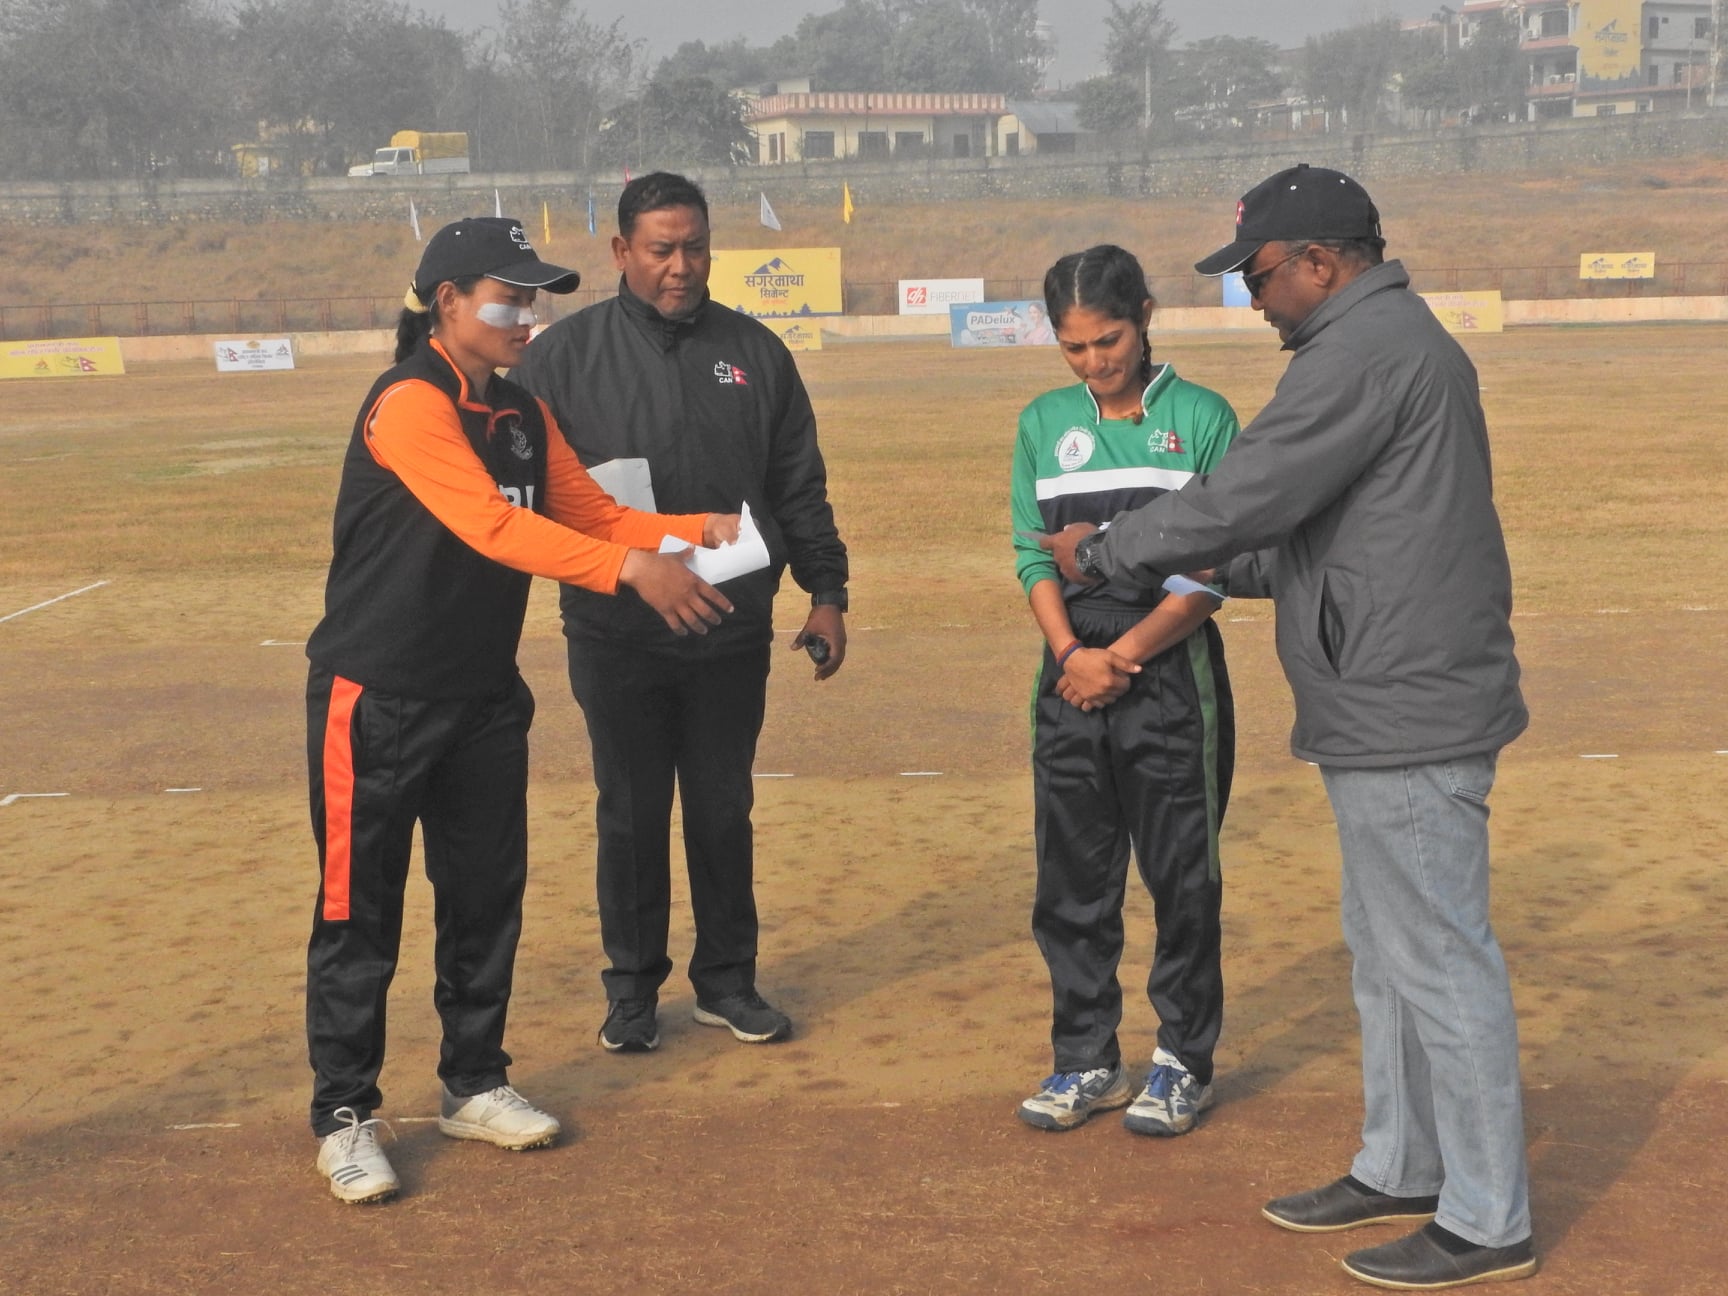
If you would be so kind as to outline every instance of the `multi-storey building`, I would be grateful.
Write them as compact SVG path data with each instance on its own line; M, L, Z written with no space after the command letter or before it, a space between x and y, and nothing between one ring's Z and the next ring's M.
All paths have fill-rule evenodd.
M1510 0L1502 7L1516 11L1527 69L1526 114L1529 120L1702 108L1711 102L1717 35L1713 29L1714 0Z
M1470 0L1458 7L1442 5L1432 21L1407 25L1411 28L1440 26L1448 51L1470 44L1486 22L1507 14L1517 23L1527 76L1524 115L1528 120L1674 110L1694 110L1715 104L1713 68L1719 68L1719 36L1714 19L1722 0Z

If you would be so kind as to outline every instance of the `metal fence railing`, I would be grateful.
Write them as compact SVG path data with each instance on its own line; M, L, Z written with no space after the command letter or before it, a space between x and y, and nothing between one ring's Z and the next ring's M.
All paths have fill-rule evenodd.
M399 297L321 297L113 303L0 304L0 341L95 336L219 335L242 338L291 333L394 328L400 309ZM1580 280L1577 265L1521 267L1434 267L1409 264L1415 289L1426 292L1499 290L1507 300L1728 295L1728 262L1659 262L1654 278L1643 280ZM1218 305L1221 300L1219 282L1194 274L1152 275L1150 287L1162 306ZM847 281L842 284L843 312L852 315L890 315L898 313L897 282ZM539 309L543 320L556 319L612 294L610 289L584 289L567 296L541 295ZM1042 292L1042 279L1007 278L984 281L988 300L1036 299Z

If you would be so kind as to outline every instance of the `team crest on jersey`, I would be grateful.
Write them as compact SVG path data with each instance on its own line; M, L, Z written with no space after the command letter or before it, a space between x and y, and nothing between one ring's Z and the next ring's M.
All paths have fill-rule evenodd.
M1178 433L1173 430L1165 431L1155 430L1149 435L1147 445L1150 452L1157 453L1183 454L1186 449Z
M744 370L728 362L718 360L714 367L714 373L719 383L726 385L736 385L743 386L748 385L747 376Z
M1058 466L1063 472L1075 471L1086 464L1091 458L1095 448L1095 440L1092 434L1083 428L1072 427L1060 438L1055 447L1055 455Z
M504 418L499 421L498 430L507 432L510 438L510 450L520 460L527 461L533 459L533 447L520 421L512 411Z

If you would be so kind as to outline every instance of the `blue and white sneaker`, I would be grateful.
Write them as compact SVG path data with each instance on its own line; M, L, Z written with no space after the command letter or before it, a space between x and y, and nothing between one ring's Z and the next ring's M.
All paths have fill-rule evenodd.
M1057 1072L1043 1081L1039 1092L1023 1101L1018 1108L1019 1119L1037 1128L1056 1131L1068 1130L1084 1123L1094 1112L1119 1108L1128 1104L1132 1090L1125 1072L1119 1063L1113 1067L1074 1072Z
M1155 1051L1153 1065L1144 1088L1125 1113L1123 1124L1131 1132L1155 1136L1174 1136L1188 1133L1195 1127L1200 1113L1212 1103L1214 1087L1202 1084L1171 1055L1161 1048Z

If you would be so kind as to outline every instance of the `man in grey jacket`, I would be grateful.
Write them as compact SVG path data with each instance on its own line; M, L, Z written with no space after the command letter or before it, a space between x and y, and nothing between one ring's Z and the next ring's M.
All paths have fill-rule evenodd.
M1487 433L1473 364L1415 293L1401 264L1383 261L1378 212L1364 189L1345 174L1303 165L1272 176L1241 199L1235 240L1196 265L1203 275L1241 270L1253 300L1293 355L1274 396L1212 472L1097 531L1076 525L1046 541L1069 579L1153 587L1169 574L1217 567L1233 592L1275 599L1278 653L1295 698L1294 754L1319 766L1338 824L1342 856L1342 916L1362 1034L1365 1111L1361 1146L1348 1175L1323 1187L1268 1202L1266 1218L1296 1232L1329 1232L1375 1223L1432 1221L1398 1241L1348 1254L1345 1271L1371 1284L1427 1290L1534 1273L1515 1018L1505 963L1489 922L1488 806L1498 752L1527 726L1510 626L1510 571L1492 493Z

